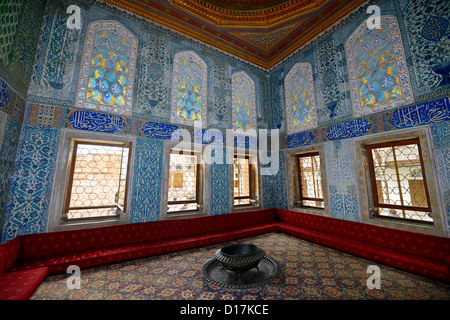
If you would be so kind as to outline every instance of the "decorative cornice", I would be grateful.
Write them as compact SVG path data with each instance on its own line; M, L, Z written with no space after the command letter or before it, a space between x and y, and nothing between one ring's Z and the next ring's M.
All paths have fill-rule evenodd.
M198 17L202 19L210 22L217 26L229 28L236 28L263 27L268 28L287 21L309 13L321 7L327 0L318 0L314 1L306 0L293 0L267 9L243 11L226 9L213 5L202 0L168 0L173 6Z
M320 15L309 22L299 31L291 33L291 36L286 36L276 49L264 52L259 47L251 48L251 45L239 44L232 39L224 32L215 32L208 30L206 18L200 17L199 19L206 22L206 26L200 22L189 19L189 15L193 16L190 11L183 21L171 16L174 10L166 9L162 7L153 7L143 4L138 1L112 0L101 0L106 4L108 4L150 21L191 38L213 48L215 48L237 58L245 61L267 71L271 69L305 45L313 40L322 33L334 25L368 0L358 0L350 1L342 8L336 12L324 16ZM291 2L298 3L303 3L307 0L293 0L280 5L282 9L289 5ZM203 3L207 6L202 0L190 0L189 3ZM170 3L175 2L187 2L187 0L170 0ZM319 1L313 3L324 5ZM219 10L229 10L216 7ZM274 10L276 7L265 10ZM230 32L229 36L234 36Z

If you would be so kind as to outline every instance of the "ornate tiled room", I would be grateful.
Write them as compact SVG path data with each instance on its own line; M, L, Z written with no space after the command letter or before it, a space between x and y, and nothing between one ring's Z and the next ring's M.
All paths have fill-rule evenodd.
M450 299L450 4L443 0L99 0L1 0L0 5L0 300L175 300L179 301L234 300L295 301L322 300L444 301ZM181 314L194 314L203 310L183 306Z

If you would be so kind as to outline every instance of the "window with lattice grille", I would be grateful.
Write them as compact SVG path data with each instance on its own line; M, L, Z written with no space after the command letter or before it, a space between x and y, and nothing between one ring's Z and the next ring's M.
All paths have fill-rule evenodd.
M296 156L297 162L299 198L299 204L302 206L324 208L324 203L322 187L322 179L320 159L319 152L311 152L313 153L299 154Z
M168 214L176 212L186 212L198 210L200 202L201 166L201 161L202 157L200 153L181 151L174 149L172 149L170 153L168 195Z
M234 173L233 171L234 179L234 206L245 205L250 205L252 197L253 192L252 187L253 187L252 178L254 175L252 172L252 166L250 162L249 156L239 156L235 155L234 160Z
M126 199L128 184L129 160L128 162L131 147L131 143L111 142L98 142L82 140L74 140L73 143L71 159L69 165L69 179L65 210L65 220L118 216L126 210Z
M426 178L424 173L424 169L419 139L409 140L367 145L368 165L370 176L374 209L377 216L401 219L406 219L427 222L432 222L431 211Z

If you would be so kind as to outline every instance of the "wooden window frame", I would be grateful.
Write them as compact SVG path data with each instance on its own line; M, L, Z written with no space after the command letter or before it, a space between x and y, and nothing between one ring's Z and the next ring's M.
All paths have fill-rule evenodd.
M314 206L310 205L306 205L305 206L304 201L319 201L324 203L324 198L319 198L305 197L303 196L303 192L302 173L300 167L300 158L304 158L311 157L311 159L316 156L320 157L320 153L317 151L313 152L311 152L300 154L295 154L297 170L298 183L299 197L299 201L302 207L308 207L316 209L324 209L324 207ZM322 175L321 168L320 169L321 181L323 181ZM312 166L313 174L313 178L314 180L314 166ZM313 180L314 188L316 184Z
M172 205L177 205L197 203L197 208L195 209L186 210L168 211L167 214L168 215L183 213L188 212L193 212L197 211L200 204L200 180L202 175L201 172L202 165L197 161L196 168L196 187L195 200L183 200L167 201L167 206ZM183 155L188 155L200 157L202 156L198 152L181 150L179 151L171 147L169 155L169 177L170 175L170 155L174 154ZM167 186L170 188L170 185Z
M410 211L431 212L430 198L428 190L427 178L425 172L420 142L420 138L413 138L411 139L385 142L367 145L365 146L367 151L368 168L370 177L371 190L371 194L373 201L373 205L375 209L375 216L378 218L418 222L420 223L433 224L433 222L407 218L405 214L403 217L395 217L380 215L378 208L396 209L404 211ZM377 190L373 156L371 151L374 149L407 145L416 144L418 148L418 154L419 156L427 203L427 207L423 207L399 205L388 204L380 203ZM398 176L398 168L396 159L394 162L396 173Z
M233 188L233 206L236 207L240 207L247 206L251 205L251 201L255 199L255 190L252 188L254 187L253 180L254 178L252 172L252 165L250 161L250 156L248 155L244 155L234 154L234 159L242 158L244 159L248 159L249 180L249 195L247 196L235 196L234 193L234 185ZM245 199L249 199L250 203L246 204L234 204L234 200L242 200ZM234 161L233 163L233 185L234 183Z
M68 219L67 215L70 210L98 209L115 208L120 210L126 213L127 207L128 194L129 182L129 177L131 165L130 157L128 158L125 181L124 200L124 204L123 208L116 204L112 205L96 206L70 207L70 203L72 192L73 185L73 181L77 156L78 145L93 145L100 146L117 147L128 148L129 154L130 156L132 149L132 142L114 142L96 141L81 139L73 139L73 145L71 148L72 156L71 154L69 165L69 177L67 191L65 199L64 214L67 216L62 220L67 221L74 221L94 219L110 218L112 216L97 216L93 217L73 218Z

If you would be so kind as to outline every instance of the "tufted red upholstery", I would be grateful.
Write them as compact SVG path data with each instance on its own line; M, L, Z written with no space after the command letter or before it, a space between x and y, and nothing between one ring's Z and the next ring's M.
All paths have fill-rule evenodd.
M416 273L443 280L450 281L450 239L447 238L394 229L349 221L285 210L276 209L280 221L279 230L288 234L324 245L378 262Z
M0 276L4 273L5 261L5 248L2 246L0 246Z
M441 280L450 281L450 239L446 238L387 228L310 214L278 209L259 210L221 215L121 225L20 236L0 246L0 298L25 298L33 293L46 273L64 273L69 265L75 264L84 268L181 250L248 237L270 232L280 231L297 237L385 264Z
M44 268L32 269L33 270L14 272L6 273L0 276L0 300L25 300L29 299L38 287L45 277L47 273L47 269L45 266Z
M10 271L11 268L17 263L20 256L21 256L22 238L23 237L18 237L2 245L4 249L4 272Z
M65 253L70 253L82 251L86 248L86 242L89 238L88 229L80 229L82 230L60 231L43 234L34 234L16 238L17 239L22 239L23 259L30 259L45 256L59 255Z

